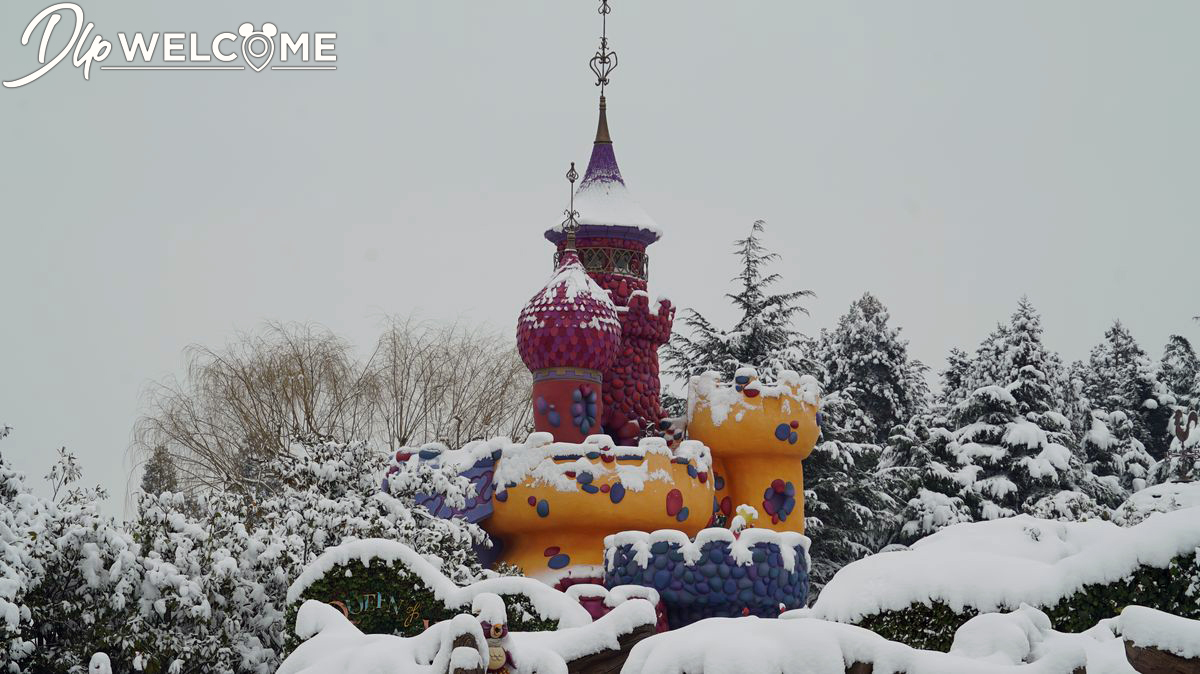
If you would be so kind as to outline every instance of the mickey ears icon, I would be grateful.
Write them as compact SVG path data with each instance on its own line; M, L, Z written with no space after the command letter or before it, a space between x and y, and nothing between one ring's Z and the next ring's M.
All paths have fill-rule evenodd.
M278 33L277 27L272 23L268 22L264 23L261 31L255 31L252 23L247 22L240 25L238 31L239 35L245 38L251 37L257 32L266 37L271 38L275 37Z

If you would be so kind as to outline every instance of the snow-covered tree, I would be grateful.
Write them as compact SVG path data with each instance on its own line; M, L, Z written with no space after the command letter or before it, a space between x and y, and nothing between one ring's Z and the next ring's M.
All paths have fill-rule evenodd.
M9 465L0 451L0 629L0 662L7 663L4 671L18 672L29 671L27 667L35 646L29 634L32 614L26 602L29 588L37 583L41 573L40 567L30 554L29 544L40 528L41 501L33 496L24 481L24 476ZM0 422L0 440L7 436L11 428Z
M892 428L926 409L928 402L928 386L924 379L926 368L920 362L909 357L906 340L900 338L900 329L889 325L889 312L875 296L866 293L854 302L833 331L822 331L818 353L818 359L823 370L825 391L840 392L845 398L852 398L857 408L865 414L870 424L870 434L861 441L883 444Z
M67 672L74 674L85 673L92 655L97 651L115 652L137 638L136 621L129 620L129 611L141 586L141 571L135 542L110 518L97 513L98 502L106 496L98 487L80 487L81 470L73 455L60 449L59 458L47 476L53 496L37 504L38 513L26 549L38 572L29 584L24 599L30 618L23 634L34 646L24 665L31 672Z
M907 544L952 524L974 521L971 508L975 495L967 489L974 481L979 469L973 465L960 463L959 447L950 432L944 428L945 418L917 415L907 425L894 427L881 461L881 472L886 476L896 498L903 506L889 541Z
M1173 396L1158 382L1155 365L1120 321L1116 321L1105 334L1105 341L1093 348L1090 356L1083 390L1094 408L1125 412L1132 422L1134 435L1156 459L1162 459L1170 442L1167 424L1172 413L1170 405L1175 402Z
M1171 335L1168 339L1160 364L1159 379L1169 392L1173 394L1177 404L1194 408L1200 400L1200 363L1188 339L1178 335Z
M1089 428L1084 432L1080 444L1081 453L1085 462L1084 469L1099 489L1091 491L1096 498L1110 507L1116 507L1131 494L1144 488L1147 484L1154 461L1133 433L1133 426L1128 416L1121 410L1110 413L1097 410L1092 412Z
M1040 318L1027 298L1022 298L1008 325L986 341L977 360L979 373L995 373L995 383L976 390L969 399L955 408L960 424L954 435L964 454L981 469L973 488L982 498L978 515L985 520L1029 510L1037 500L1074 488L1079 476L1079 465L1070 448L1073 444L1069 420L1056 409L1055 387L1048 372L1056 366L1043 344Z
M728 329L722 329L697 311L689 308L681 321L689 334L675 333L663 353L671 373L684 380L707 371L717 371L730 380L738 367L753 366L768 380L783 368L802 372L811 370L805 356L804 338L795 330L794 321L798 314L808 314L800 301L814 295L808 290L777 293L772 290L782 279L778 273L768 271L768 266L782 258L764 246L760 238L765 222L755 221L748 236L734 243L741 270L732 280L739 285L737 291L726 295L740 315L736 324Z
M966 399L972 390L967 387L973 365L971 355L956 347L951 349L947 359L947 366L939 373L940 383L940 390L936 399L936 407L940 412L951 408Z
M893 520L898 508L890 494L895 490L887 484L888 476L877 471L880 449L877 445L853 441L864 432L856 427L865 416L850 399L836 392L825 396L822 405L823 416L821 438L805 463L805 528L814 541L812 580L815 593L844 565L878 551L896 525Z
M325 548L355 539L384 538L401 541L436 563L446 575L462 583L476 579L482 573L472 549L486 540L482 528L464 521L439 519L414 502L417 490L444 494L449 502L464 501L471 484L456 474L425 465L390 476L388 493L381 492L385 456L363 443L293 442L287 458L273 461L261 471L269 482L262 498L249 498L244 492L219 491L189 500L171 493L141 495L135 534L144 547L148 577L155 579L143 593L143 637L138 654L147 667L178 672L247 671L266 674L275 670L285 634L285 597L288 586Z

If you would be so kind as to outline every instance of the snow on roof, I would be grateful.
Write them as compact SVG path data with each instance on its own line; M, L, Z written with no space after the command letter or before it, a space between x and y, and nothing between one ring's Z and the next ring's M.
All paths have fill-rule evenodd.
M561 627L574 627L592 622L588 611L565 594L531 578L516 576L505 576L485 579L464 587L459 587L441 573L437 565L402 543L383 539L367 539L346 543L328 548L304 570L288 589L287 600L289 604L297 601L312 584L322 578L336 566L344 565L353 560L360 560L366 567L376 561L391 565L398 561L409 571L421 579L433 592L436 597L450 607L470 606L478 595L488 593L496 595L517 594L527 596L542 619L556 619Z
M662 542L677 544L686 564L693 564L701 560L705 544L716 542L729 543L731 555L739 565L753 564L753 547L758 544L774 544L778 546L785 570L792 571L795 566L795 547L802 547L805 553L805 568L811 568L811 559L807 555L812 540L800 533L757 528L744 529L737 536L727 528L711 527L700 531L692 541L683 531L667 529L647 533L640 531L625 531L607 536L604 541L606 565L611 565L617 548L629 544L636 554L635 561L644 568L650 562L651 548L655 543Z
M1116 620L1116 629L1125 639L1137 646L1169 652L1184 658L1200 658L1200 621L1187 619L1149 608L1138 606L1127 606Z
M495 490L502 493L510 485L527 483L531 486L549 486L561 492L581 491L579 480L566 474L588 472L595 478L611 474L617 475L626 490L641 492L646 482L671 481L673 477L662 469L650 472L644 459L655 453L670 458L685 459L693 463L698 472L707 472L711 466L711 451L699 441L684 442L673 452L662 437L641 438L637 447L616 446L609 435L591 435L581 444L552 442L552 435L544 433L532 433L524 444L505 447L494 477ZM618 460L604 462L599 452L613 452ZM640 463L626 463L625 459L643 459Z
M632 197L626 186L615 158L612 143L595 143L587 169L574 198L574 207L579 213L577 220L579 225L630 227L638 228L653 233L655 241L661 237L661 232L654 221ZM551 231L562 231L562 224L551 227Z
M689 378L688 401L688 419L693 418L697 401L702 399L707 402L713 425L720 426L733 412L735 421L740 420L745 411L753 408L755 403L735 388L734 383L720 382L720 374L713 370ZM820 405L820 382L810 375L802 375L790 370L781 370L775 383L767 383L757 379L751 383L759 392L759 396L766 398L788 395L795 397L808 404ZM757 377L757 372L752 368L739 368L735 376Z
M816 617L850 623L882 611L903 609L913 604L941 601L957 612L970 605L983 613L1026 604L1050 606L1088 584L1114 582L1126 577L1142 564L1164 569L1174 557L1194 551L1200 544L1200 517L1195 509L1156 514L1136 526L1124 528L1106 521L1066 522L1038 519L1025 515L998 520L954 525L918 541L909 550L876 554L843 567L823 589L813 610Z

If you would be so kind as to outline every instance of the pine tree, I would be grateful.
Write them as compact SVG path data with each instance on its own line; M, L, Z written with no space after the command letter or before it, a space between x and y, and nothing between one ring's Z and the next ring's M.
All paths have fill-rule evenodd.
M1144 488L1147 484L1154 461L1133 433L1133 426L1128 416L1122 410L1109 413L1102 410L1096 410L1091 413L1090 426L1081 439L1080 447L1086 473L1090 475L1099 489L1092 492L1098 500L1110 507L1116 507L1131 494Z
M898 525L888 541L907 544L950 525L973 521L971 502L974 495L964 489L972 484L979 467L959 465L958 447L949 431L944 428L944 418L917 415L908 424L894 428L881 461L881 473L887 476L898 502L905 504L896 521Z
M980 386L951 412L958 429L952 433L961 465L975 465L980 469L969 489L980 499L975 506L977 519L992 519L1035 510L1041 500L1054 498L1061 492L1074 490L1081 478L1079 461L1070 448L1073 444L1070 422L1056 407L1059 403L1051 373L1060 366L1043 344L1040 318L1027 298L1022 298L1008 325L1000 327L985 339L976 356L972 376Z
M1168 339L1160 365L1159 378L1168 391L1173 394L1178 405L1195 408L1200 400L1200 363L1188 339L1178 335L1171 335Z
M970 393L968 384L973 366L971 355L956 347L949 352L946 368L939 373L940 379L940 391L936 400L937 409L944 411L953 407L964 400Z
M155 447L145 465L141 482L141 490L146 493L155 494L179 491L177 475L173 459L165 446L160 445Z
M853 399L856 406L865 413L870 423L871 433L858 441L883 444L894 427L927 408L928 388L924 378L927 367L908 356L907 341L900 338L900 329L888 325L889 313L882 303L870 293L852 303L847 313L841 317L835 330L822 332L818 354L819 361L824 373L825 389Z
M836 392L823 398L821 438L805 463L806 532L814 539L812 581L814 594L844 565L878 551L896 525L894 518L898 508L890 493L894 490L886 475L876 471L880 451L879 446L852 441L864 432L858 427L866 416L852 401Z
M1005 364L1007 348L1006 343L1009 326L999 322L996 326L980 344L970 359L970 366L962 380L961 394L954 407L948 410L949 422L954 423L961 421L956 415L962 407L975 391L983 387L994 385L998 382L1007 380L1007 372Z
M1157 460L1165 455L1170 442L1168 422L1172 412L1169 405L1175 400L1158 381L1153 363L1121 322L1117 320L1105 334L1105 341L1093 348L1089 360L1084 390L1093 407L1110 411L1123 411L1128 415L1133 425L1134 435Z
M811 369L805 357L805 340L794 328L793 322L798 315L809 313L800 303L802 299L815 296L810 290L775 293L769 292L782 279L778 273L768 272L766 268L782 258L763 245L760 239L765 223L760 220L754 223L748 236L735 242L735 251L742 270L732 280L740 285L739 291L725 295L740 313L740 318L734 327L724 331L694 309L688 309L682 320L691 335L675 334L663 353L671 374L684 379L709 371L717 371L730 380L738 367L747 366L754 367L769 380L781 369L804 371Z

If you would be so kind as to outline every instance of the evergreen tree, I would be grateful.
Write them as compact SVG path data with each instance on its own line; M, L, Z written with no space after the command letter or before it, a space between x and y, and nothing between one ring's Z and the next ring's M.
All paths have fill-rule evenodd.
M879 446L852 441L863 432L859 426L866 415L854 405L853 400L836 392L825 396L822 402L822 421L821 438L805 463L805 531L814 539L812 581L814 594L844 565L878 551L895 525L896 502L889 494L894 490L887 482L887 475L876 471L880 453Z
M1132 422L1134 435L1156 459L1161 459L1166 453L1169 443L1168 421L1172 413L1169 404L1175 401L1157 379L1154 365L1121 322L1117 320L1105 334L1105 341L1092 349L1083 390L1093 407L1126 413Z
M973 366L971 355L956 347L949 352L946 368L939 373L940 379L940 391L936 401L936 408L943 411L953 407L964 400L970 393L968 386Z
M889 484L900 487L894 493L898 502L905 504L896 520L897 526L888 542L907 544L952 524L973 521L971 502L975 494L964 490L974 482L979 467L959 464L958 447L949 431L943 428L944 418L917 415L908 424L894 428L881 461L881 472L889 477Z
M858 441L880 444L885 442L892 428L927 408L928 386L923 378L927 367L908 356L907 341L899 338L900 329L888 325L889 313L882 303L870 293L866 293L852 304L847 313L841 317L835 330L822 332L818 356L824 375L826 391L841 392L844 397L852 398L857 408L864 412L870 423L870 434Z
M805 340L795 329L793 323L797 315L808 311L800 304L802 299L815 296L810 290L775 293L770 291L782 279L778 273L768 272L768 266L782 258L763 245L760 239L765 223L760 220L754 223L748 236L735 242L735 251L742 269L733 280L740 285L739 291L725 295L740 313L739 321L729 330L722 330L694 309L688 309L682 320L690 335L675 333L663 354L671 373L683 379L712 370L731 380L736 368L744 366L755 367L767 380L783 369L802 371L811 370L804 356Z
M1085 462L1084 469L1098 488L1091 492L1099 501L1111 507L1116 507L1130 495L1146 486L1154 463L1142 444L1133 434L1133 426L1128 416L1122 411L1108 412L1097 410L1091 413L1091 425L1083 435L1080 445L1081 453Z
M1081 478L1079 462L1070 449L1073 444L1069 420L1055 408L1058 403L1050 373L1057 367L1056 361L1043 345L1040 318L1026 297L1022 298L1008 325L999 328L986 338L977 353L972 375L981 386L951 411L958 428L952 433L959 464L979 467L974 482L966 489L978 498L975 515L977 519L993 519L1033 511L1038 502L1074 488Z
M1081 361L1075 361L1064 369L1061 384L1062 391L1061 396L1063 403L1062 411L1071 423L1072 428L1084 432L1091 427L1092 410L1090 402L1085 393L1085 385L1088 369L1086 364Z
M159 445L154 448L144 467L141 483L141 490L146 493L153 494L179 491L177 475L173 459L165 446Z
M1174 397L1178 405L1195 408L1200 397L1200 363L1188 339L1178 335L1171 335L1168 339L1160 365L1159 377L1161 382Z
M950 423L958 423L957 412L976 390L986 386L990 386L1007 379L1007 372L1004 365L1007 351L1006 345L1008 326L1000 322L981 343L970 360L970 366L962 380L961 393L953 408L948 411Z

